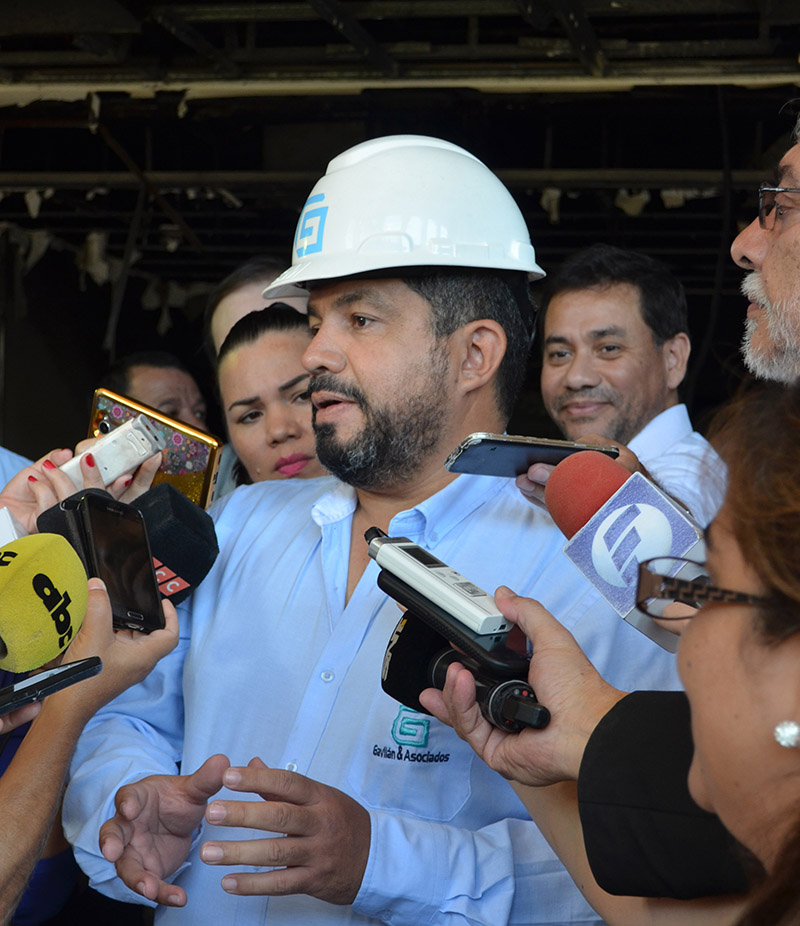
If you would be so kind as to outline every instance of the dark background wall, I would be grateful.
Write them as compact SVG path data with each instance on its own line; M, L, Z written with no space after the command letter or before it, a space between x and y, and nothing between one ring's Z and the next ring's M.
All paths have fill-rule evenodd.
M737 355L745 307L728 249L737 229L755 216L757 187L788 144L793 117L781 107L799 93L800 13L792 1L757 5L747 0L602 3L465 1L212 4L31 0L23 7L0 4L0 443L32 457L85 436L92 387L112 356L149 346L175 351L212 387L202 353L200 320L207 289L238 264L258 252L288 257L295 223L307 193L332 156L359 141L389 133L435 134L462 145L484 160L510 188L526 218L541 266L552 271L572 251L599 240L639 249L666 260L688 289L694 350L686 400L700 422L734 391L744 374ZM510 429L533 434L553 433L539 406L535 367ZM108 349L103 346L114 301L121 311ZM100 234L99 262L87 265L87 241ZM87 268L107 270L117 282L97 283ZM45 240L44 256L26 271L35 243ZM132 258L128 273L118 271L127 251Z

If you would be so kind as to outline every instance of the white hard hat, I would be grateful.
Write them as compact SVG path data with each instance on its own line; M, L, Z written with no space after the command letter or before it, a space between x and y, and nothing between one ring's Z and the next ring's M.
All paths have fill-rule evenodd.
M264 291L265 298L290 296L307 284L394 268L431 266L498 269L526 272L530 281L545 275L538 265L525 222L512 196L492 171L466 150L443 140L426 136L400 135L378 138L356 145L333 159L312 191L302 211L295 234L291 266Z

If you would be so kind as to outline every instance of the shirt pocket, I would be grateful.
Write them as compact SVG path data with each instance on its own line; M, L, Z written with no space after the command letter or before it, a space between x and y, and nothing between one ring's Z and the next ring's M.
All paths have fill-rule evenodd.
M471 794L471 772L475 754L451 729L431 716L413 710L380 693L364 721L347 780L354 797L369 808L401 812L435 822L450 822L465 805Z

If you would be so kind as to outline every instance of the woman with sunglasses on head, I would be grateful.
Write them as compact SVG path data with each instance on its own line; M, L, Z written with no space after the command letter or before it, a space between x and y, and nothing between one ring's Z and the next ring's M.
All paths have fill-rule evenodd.
M687 693L622 693L606 685L583 656L570 634L536 603L499 589L497 604L534 641L529 681L553 717L548 729L509 735L489 726L475 704L471 676L461 667L450 668L444 694L429 690L420 700L439 717L451 723L489 765L518 783L515 788L590 900L609 923L724 922L745 926L800 923L800 659L800 383L790 387L761 389L728 408L718 420L713 443L728 467L729 484L725 504L706 532L708 584L661 582L644 572L639 599L646 609L656 597L684 598L699 606L684 623L677 661ZM736 890L746 886L733 837L752 855L751 869L761 868L742 913L726 900L682 902L658 899ZM652 900L606 894L599 885L619 893L652 895ZM548 789L537 787L555 782L571 782Z

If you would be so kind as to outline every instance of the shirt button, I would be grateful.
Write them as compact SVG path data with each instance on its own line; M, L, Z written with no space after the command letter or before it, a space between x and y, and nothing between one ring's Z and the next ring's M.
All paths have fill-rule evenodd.
M296 762L291 761L293 762L289 762L285 765L285 769L289 771L294 772L297 770L297 766Z
M328 683L334 680L334 672L330 670L326 670L321 673L321 678L324 682Z

